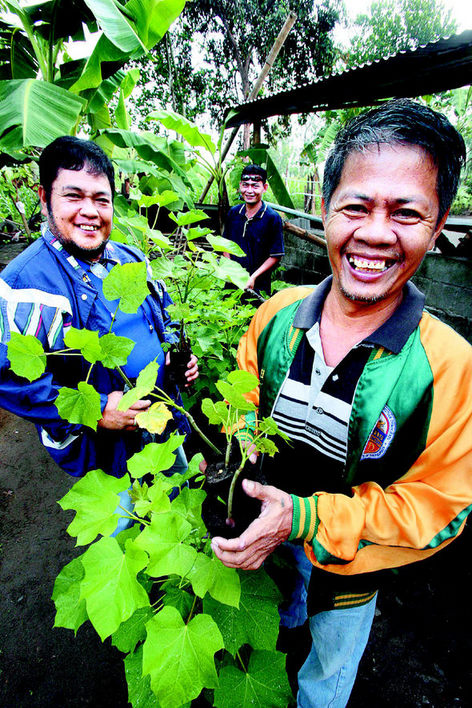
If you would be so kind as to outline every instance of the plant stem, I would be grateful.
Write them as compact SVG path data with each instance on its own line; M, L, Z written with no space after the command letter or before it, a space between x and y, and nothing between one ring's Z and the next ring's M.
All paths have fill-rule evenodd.
M139 517L132 512L125 508L120 504L119 507L121 509L125 512L125 516L121 515L120 514L120 518L129 518L145 525L150 525L150 522L145 519Z
M247 669L243 661L240 653L239 650L236 653L237 656L240 663L242 667L244 672L247 673Z
M231 520L232 518L232 511L234 491L237 479L244 468L244 461L240 466L235 472L232 479L228 496L228 519Z
M186 621L186 623L187 625L192 617L194 611L197 600L197 596L195 595L191 609Z

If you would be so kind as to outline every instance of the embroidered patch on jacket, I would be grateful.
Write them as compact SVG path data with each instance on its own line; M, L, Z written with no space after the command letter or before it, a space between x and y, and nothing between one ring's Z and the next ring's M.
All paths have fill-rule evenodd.
M362 454L361 459L379 459L384 455L392 440L396 431L396 420L394 415L387 405L382 411L376 424L369 437Z

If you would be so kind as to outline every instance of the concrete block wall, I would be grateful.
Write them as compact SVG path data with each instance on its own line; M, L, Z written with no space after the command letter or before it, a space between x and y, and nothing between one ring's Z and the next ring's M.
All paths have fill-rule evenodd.
M426 296L426 308L433 314L451 326L472 344L472 262L466 258L447 257L435 252L427 254L420 268L412 279L415 284ZM331 272L326 250L323 246L303 240L293 235L284 233L286 254L282 262L284 269L280 279L295 284L317 284ZM310 228L307 222L303 223L300 219L299 227Z

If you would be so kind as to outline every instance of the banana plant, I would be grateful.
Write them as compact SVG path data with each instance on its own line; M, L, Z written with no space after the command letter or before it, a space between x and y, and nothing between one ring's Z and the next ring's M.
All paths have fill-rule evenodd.
M50 0L27 6L16 0L0 0L1 22L0 65L0 151L20 160L24 149L30 147L43 147L61 134L75 134L82 121L88 122L92 132L113 125L107 104L116 90L120 92L118 105L114 118L120 127L127 128L124 100L133 87L138 75L136 71L124 72L121 68L131 59L136 59L145 54L158 43L185 6L185 0L129 0L126 4L115 0ZM67 43L85 40L84 27L93 32L100 29L101 34L91 54L87 59L75 60L68 54Z

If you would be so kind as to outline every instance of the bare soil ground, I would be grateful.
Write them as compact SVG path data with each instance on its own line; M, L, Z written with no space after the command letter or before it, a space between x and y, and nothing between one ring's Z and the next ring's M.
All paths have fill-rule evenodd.
M72 517L72 512L63 512L57 503L74 481L55 466L41 446L31 425L0 410L0 707L5 708L40 708L52 706L72 708L83 706L124 708L128 702L121 655L106 641L103 645L90 626L81 627L75 639L71 631L53 628L54 606L50 599L56 574L75 555L74 543L65 530ZM467 528L462 537L434 559L392 577L391 588L379 597L377 617L348 708L411 708L419 706L438 708L465 708L472 705L472 682L470 665L472 654L472 622L469 608L472 587L471 552L472 533ZM296 662L306 636L303 631L294 634L289 646L291 658Z

